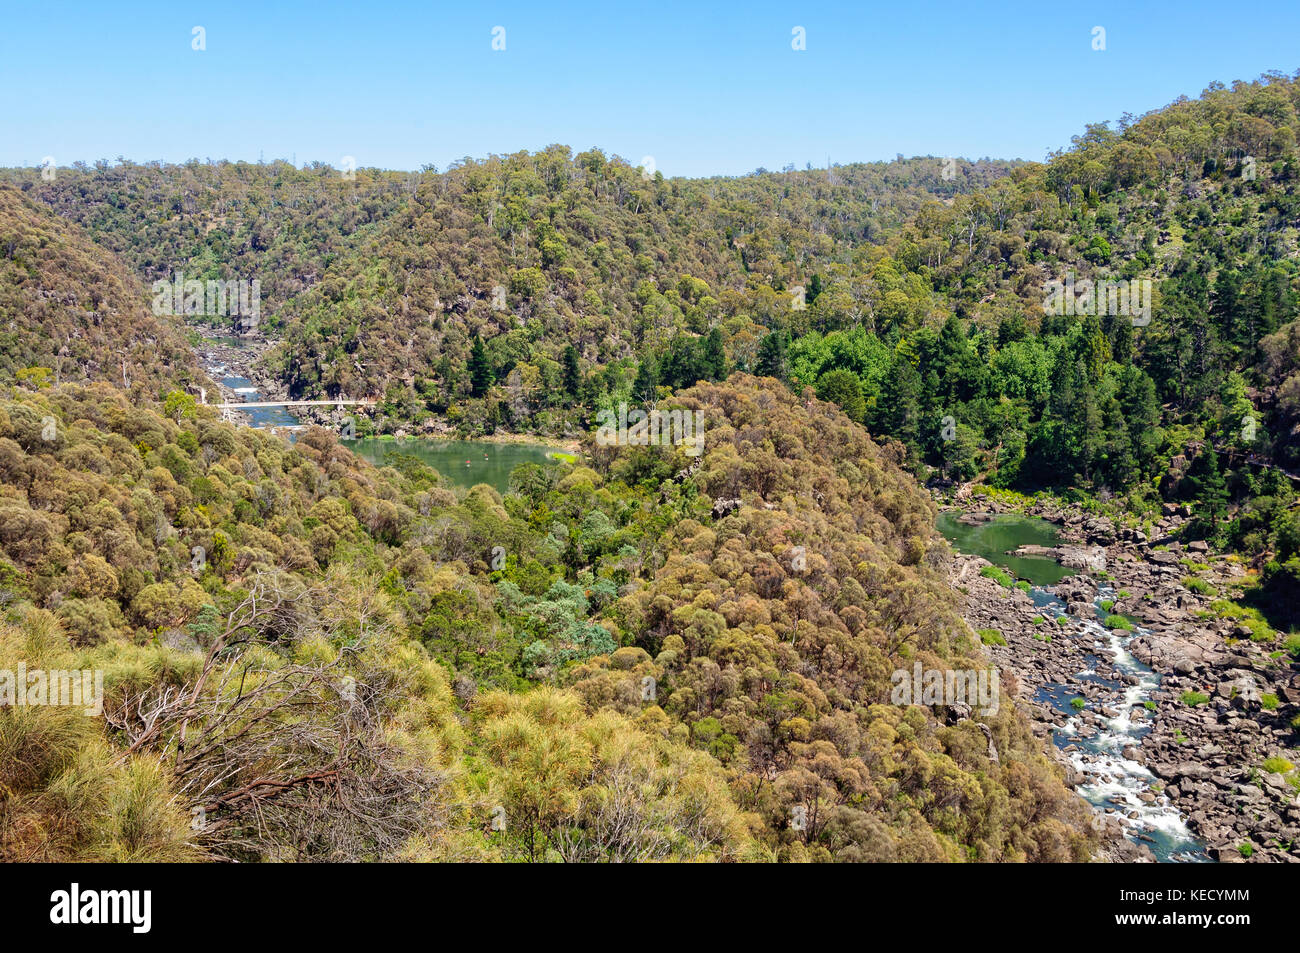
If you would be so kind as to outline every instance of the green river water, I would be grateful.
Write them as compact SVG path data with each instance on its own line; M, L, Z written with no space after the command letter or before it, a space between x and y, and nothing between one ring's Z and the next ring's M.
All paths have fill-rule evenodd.
M482 483L493 487L503 494L508 490L510 472L517 466L524 463L546 464L556 462L547 455L558 451L542 445L517 443L496 443L485 441L445 440L420 437L400 439L386 438L360 438L346 443L349 449L380 467L394 455L409 455L432 467L456 486L467 487Z
M1078 571L1065 568L1051 558L1031 556L1012 556L1007 553L1022 545L1032 544L1050 547L1059 544L1058 528L1046 520L1011 514L1001 515L990 522L963 523L954 512L941 512L936 522L937 528L958 551L979 556L995 564L1011 570L1017 576L1037 586L1050 586Z

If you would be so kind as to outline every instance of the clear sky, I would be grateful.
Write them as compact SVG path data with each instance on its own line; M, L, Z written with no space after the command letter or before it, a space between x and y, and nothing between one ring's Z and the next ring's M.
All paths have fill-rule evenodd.
M912 0L837 3L497 2L230 0L223 2L10 2L0 12L0 165L37 164L49 154L62 166L77 160L291 159L408 169L565 142L577 151L596 146L637 163L648 155L666 175L743 174L757 168L894 158L894 154L1041 159L1090 123L1157 108L1181 95L1197 97L1207 84L1300 69L1300 3L1110 2L961 3ZM1105 27L1105 51L1093 51L1093 27ZM805 30L806 50L792 50L792 30ZM505 50L493 50L493 27L504 27ZM193 50L195 26L205 29L206 50Z

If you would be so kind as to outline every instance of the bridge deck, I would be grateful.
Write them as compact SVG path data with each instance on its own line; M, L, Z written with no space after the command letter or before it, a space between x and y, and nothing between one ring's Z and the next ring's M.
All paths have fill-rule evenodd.
M261 408L278 407L313 406L321 406L334 407L348 405L356 405L373 406L377 401L361 399L363 400L314 400L280 401L236 402L226 402L209 405L221 409Z

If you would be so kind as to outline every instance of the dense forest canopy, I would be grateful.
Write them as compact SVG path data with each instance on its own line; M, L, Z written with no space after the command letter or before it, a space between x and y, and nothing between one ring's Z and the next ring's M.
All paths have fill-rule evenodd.
M942 706L889 704L891 672L919 662L937 670L985 666L981 638L959 617L923 476L1084 495L1142 518L1169 503L1195 503L1193 533L1254 559L1275 612L1300 576L1300 523L1292 480L1300 465L1297 80L1273 74L1086 131L1043 164L920 158L716 179L668 179L594 150L553 147L412 173L220 162L114 164L0 172L0 658L29 666L105 672L103 722L48 707L0 707L0 857L5 859L1078 860L1097 847L1091 820L1012 703L984 717ZM150 285L174 277L261 281L264 332L278 341L261 367L299 397L376 396L382 403L361 430L416 430L446 419L470 434L502 428L583 439L579 460L516 468L505 495L483 485L462 491L409 455L372 467L322 427L292 442L225 422L195 396L210 385L187 348L180 319L150 312ZM628 403L699 412L707 425L702 455L671 446L604 446L591 435L598 412ZM1149 281L1150 322L1090 308L1044 313L1050 282Z
M0 187L0 317L0 374L6 381L30 380L33 374L50 382L108 380L134 394L157 397L165 386L207 383L176 324L156 319L150 312L144 289L135 273L111 253L101 248L83 231L65 223L12 188Z
M592 449L591 466L519 467L507 497L481 485L459 495L412 458L376 471L319 428L292 444L220 421L177 391L165 406L142 411L105 383L18 390L0 409L0 524L7 621L0 644L29 667L104 670L109 739L58 708L5 708L0 714L6 798L0 811L0 852L7 858L182 859L204 850L232 859L398 858L1066 860L1085 856L1091 836L1082 808L1053 773L1020 715L1009 706L980 726L940 710L889 705L889 672L907 659L942 668L980 663L980 639L957 617L933 563L941 556L928 497L839 410L742 375L680 395L715 421L694 477L677 477L689 459L678 447ZM710 494L727 494L737 505L721 519L711 514ZM212 821L195 838L185 811L197 807ZM806 548L806 572L793 568L790 546ZM108 770L105 743L128 752ZM794 807L806 810L807 827L790 828ZM508 553L502 569L489 566L495 546ZM499 808L509 825L485 836Z

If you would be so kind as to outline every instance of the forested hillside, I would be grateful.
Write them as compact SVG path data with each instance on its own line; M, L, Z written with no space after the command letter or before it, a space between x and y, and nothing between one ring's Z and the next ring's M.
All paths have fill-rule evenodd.
M266 366L295 396L374 395L383 398L376 426L408 429L441 418L470 432L501 426L547 433L584 430L596 409L745 369L814 389L878 435L896 437L942 475L1026 490L1072 487L1126 497L1139 515L1165 502L1206 501L1203 534L1250 553L1292 557L1300 534L1287 514L1289 481L1259 463L1300 471L1300 349L1296 327L1296 116L1300 82L1271 73L1257 81L1210 88L1145 116L1091 126L1045 164L922 159L704 180L664 179L592 150L575 155L565 147L460 163L446 172L394 173L269 164L107 165L60 170L53 183L22 169L6 173L26 194L78 223L151 282L181 270L192 277L261 277L270 327L286 335ZM1050 282L1147 281L1146 316L1043 312ZM1232 523L1229 503L1255 501Z
M0 185L0 380L35 379L52 382L102 380L154 399L162 396L161 386L198 383L203 376L183 337L181 326L153 318L139 278L111 253L104 251L78 228L69 225L9 187Z
M557 145L543 152L462 162L448 172L392 173L357 169L352 180L325 166L297 170L287 164L114 165L60 170L53 183L20 169L6 173L28 194L83 226L135 267L147 283L172 277L261 279L267 322L286 325L287 339L273 367L297 395L378 394L391 397L393 414L421 417L466 398L481 397L493 380L508 385L518 415L574 408L578 398L595 399L593 388L563 390L565 350L573 346L584 374L612 365L635 369L636 356L728 320L741 365L757 350L755 335L790 309L795 284L817 288L804 263L846 260L908 221L927 200L971 190L1006 174L1011 165L918 159L730 179L667 180L593 150L578 154ZM474 336L485 340L491 379L471 380L469 364Z
M47 707L0 708L0 855L7 859L613 859L1064 860L1086 856L1093 835L1083 806L1055 776L1013 705L978 721L955 709L889 705L890 670L919 659L932 667L981 664L979 640L959 618L932 565L940 553L928 498L839 410L744 376L682 394L715 423L693 474L681 448L592 449L592 466L521 467L506 498L483 486L457 493L413 459L376 471L318 428L294 444L222 422L178 391L154 409L139 409L108 385L20 388L0 406L5 659L32 667L105 671L104 729L77 711Z
M1271 75L1086 131L1045 163L921 158L710 179L664 178L594 150L551 148L407 173L268 163L109 164L0 172L0 665L104 672L103 720L53 705L0 705L0 860L804 860L1065 861L1097 856L1095 819L1032 734L1008 675L999 709L891 703L892 672L987 668L983 639L961 619L926 482L1057 495L1111 515L1128 538L1179 507L1179 533L1246 555L1251 596L1284 630L1300 583L1300 352L1298 80ZM465 491L400 449L377 469L323 427L289 440L225 422L194 398L206 381L175 318L152 313L150 284L175 277L261 281L261 334L275 342L258 367L297 397L378 397L358 431L563 434L582 448L573 460L515 468L507 494L481 484ZM598 413L624 404L699 412L704 447L607 445L593 435ZM1124 279L1150 308L1044 307L1052 284ZM228 331L227 317L202 313L189 321Z

